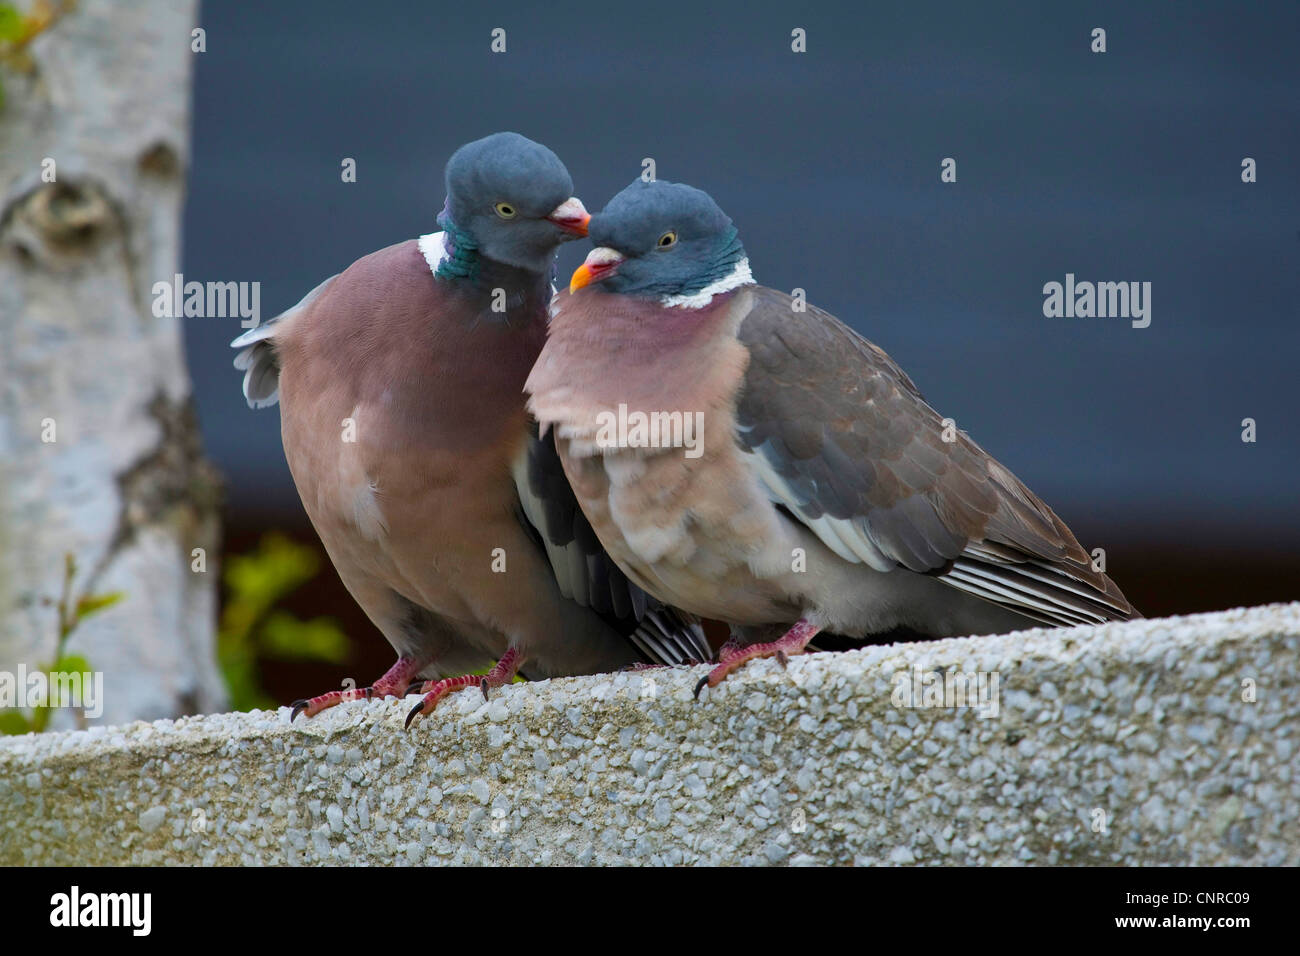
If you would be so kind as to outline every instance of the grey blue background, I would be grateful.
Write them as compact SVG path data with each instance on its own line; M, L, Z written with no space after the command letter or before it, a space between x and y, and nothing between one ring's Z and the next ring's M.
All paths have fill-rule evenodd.
M809 4L788 2L615 4L294 2L205 4L206 53L196 56L193 139L183 265L187 280L260 280L264 318L294 303L318 282L371 250L436 229L445 159L461 142L509 128L549 144L569 166L579 195L593 211L640 172L642 157L654 157L659 177L706 188L737 223L759 281L806 294L888 350L934 404L1044 497L1090 547L1106 547L1110 572L1147 613L1300 597L1300 402L1300 56L1300 4ZM247 409L226 343L238 333L238 319L187 319L186 340L206 449L227 475L232 546L265 527L305 528L279 442L277 411ZM1080 279L1152 282L1152 325L1139 331L1121 319L1045 319L1042 286L1070 272ZM559 269L566 278L589 246L566 246ZM958 160L958 183L940 183L942 158ZM1090 31L1107 29L1108 53L1090 53ZM1258 183L1241 183L1241 159L1258 160ZM489 52L492 28L506 28L508 52ZM357 159L358 182L340 182L342 158ZM792 28L807 29L807 53L790 52ZM1258 442L1241 442L1241 419L1258 421Z

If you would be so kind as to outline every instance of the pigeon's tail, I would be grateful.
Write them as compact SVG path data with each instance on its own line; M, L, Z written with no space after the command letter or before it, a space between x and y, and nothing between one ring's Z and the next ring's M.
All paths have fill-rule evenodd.
M712 654L702 628L692 616L660 602L629 580L603 547L578 502L550 437L540 438L535 432L514 463L514 478L519 497L520 521L546 556L561 595L602 617L609 626L617 630L648 663L669 665L708 660Z
M268 323L238 338L232 343L232 347L246 346L236 357L233 364L238 369L245 371L242 390L245 398L251 408L261 408L276 404L278 400L278 387L279 365L270 336L274 334L274 328ZM259 339L248 338L258 333L263 333Z
M280 369L273 339L285 326L288 320L299 314L316 299L336 276L332 276L317 286L293 307L241 335L231 342L231 347L241 349L233 363L236 368L245 372L242 392L251 408L264 408L278 403L278 378Z
M1142 616L1128 601L1111 579L1087 562L1091 560L1057 518L1062 538L1078 552L1078 557L1069 554L1050 560L1006 544L990 540L971 543L940 578L944 583L1012 610L1034 621L1051 626L1097 625L1109 621L1131 620Z
M627 635L628 639L651 663L671 665L706 663L712 658L712 652L702 628L698 622L676 608L667 605L649 609L635 628Z

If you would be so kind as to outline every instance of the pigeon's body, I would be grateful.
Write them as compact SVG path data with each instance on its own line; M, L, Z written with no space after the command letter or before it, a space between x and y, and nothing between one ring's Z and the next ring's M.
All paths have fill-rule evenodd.
M550 342L529 384L538 420L554 424L566 469L579 500L612 557L647 591L696 614L747 626L792 623L812 609L821 628L852 637L865 637L901 627L932 635L985 633L1028 626L1029 615L955 590L938 574L972 542L982 541L986 521L998 508L1009 512L1003 520L1040 561L1069 561L1072 573L1104 590L1095 599L1116 605L1070 604L1022 609L1059 624L1069 615L1101 621L1128 608L1110 580L1092 570L1087 556L1051 511L961 433L950 449L942 439L942 418L928 406L887 356L824 313L793 314L787 295L749 285L721 295L703 309L649 317L655 303L606 295L596 290L560 301ZM799 482L800 476L847 453L820 439L827 433L784 417L783 402L815 404L817 370L833 360L858 365L858 381L838 393L861 407L841 434L850 436L880 410L879 442L896 446L871 468L880 477L855 489L854 473ZM601 414L620 405L647 411L703 412L702 456L691 460L678 449L595 448ZM813 364L805 368L794 352L824 338L837 339L835 351L803 355ZM820 443L819 457L796 458L789 450L800 441ZM915 495L924 510L914 527L902 502ZM874 517L885 534L877 546L870 525ZM607 358L600 363L584 361L595 349ZM953 527L937 519L939 500ZM871 491L884 509L872 516Z
M1133 609L1050 509L963 433L949 427L886 354L821 309L797 310L789 296L749 282L747 262L728 251L737 282L665 288L662 271L690 272L672 261L678 237L671 214L662 217L641 250L620 213L646 215L650 191L633 187L640 209L618 209L623 193L592 222L593 239L612 236L575 277L576 289L599 271L601 284L558 299L547 345L528 381L531 408L543 426L553 427L566 472L601 541L631 579L665 602L731 623L740 644L799 623L861 640L902 628L933 636L991 633L1036 625L1084 623L1135 616ZM601 428L622 405L631 412L702 414L702 454L692 458L677 447L631 447L602 441ZM626 269L628 292L605 278ZM673 238L666 250L654 249L653 235ZM710 249L728 249L726 231Z
M667 315L649 315L658 305L647 300L607 295L595 289L573 297L560 292L549 344L529 382L533 410L541 422L554 425L557 445L575 494L608 552L634 582L653 594L674 594L712 618L740 624L766 623L799 616L781 579L790 565L787 539L799 536L768 504L731 436L733 398L748 363L748 354L735 338L740 305L748 301L748 291L720 296L706 308ZM702 412L702 458L690 459L678 448L598 448L595 443L602 417L622 405L634 412Z
M445 671L468 671L491 663L505 654L508 634L517 634L530 652L531 669L541 675L613 669L634 659L630 646L610 636L605 622L560 594L553 571L519 519L513 468L530 438L521 387L545 338L547 280L506 268L495 281L524 300L505 317L491 312L491 289L437 281L413 240L359 259L277 334L284 450L304 505L343 581L401 655L432 651ZM443 624L432 628L412 607L432 612ZM505 561L506 573L492 573L494 553ZM470 366L474 374L431 374Z
M665 632L649 620L635 638L639 616L659 607L634 591L594 544L596 538L528 516L576 510L553 453L546 456L523 405L522 385L545 339L550 282L544 271L500 262L441 232L373 252L317 288L295 308L237 341L250 404L281 403L284 451L305 508L345 586L399 654L399 666L378 686L384 693L402 692L410 678L471 671L504 659L536 676L599 672L646 660L674 660L645 647ZM339 701L330 695L309 712ZM556 474L537 473L549 460Z

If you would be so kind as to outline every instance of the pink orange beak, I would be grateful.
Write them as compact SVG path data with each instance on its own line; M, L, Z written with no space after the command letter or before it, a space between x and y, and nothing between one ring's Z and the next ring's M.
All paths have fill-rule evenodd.
M573 273L569 288L571 294L590 284L601 280L616 270L619 264L623 262L625 257L613 249L606 247L600 247L592 250L582 265Z
M588 233L588 226L591 216L578 198L572 197L556 208L546 219L579 237L585 237Z

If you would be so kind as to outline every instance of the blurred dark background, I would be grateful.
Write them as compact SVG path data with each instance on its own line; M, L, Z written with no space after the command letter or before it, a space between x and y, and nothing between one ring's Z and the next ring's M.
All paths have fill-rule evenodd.
M260 280L265 320L368 251L436 229L445 160L460 143L506 128L549 144L569 166L579 195L594 212L654 157L659 177L706 188L737 223L759 281L784 290L796 287L889 351L933 403L1048 501L1088 548L1105 548L1109 572L1148 616L1300 598L1300 374L1300 6L1295 3L970 5L733 3L582 4L287 1L261 5L209 2L202 11L208 51L197 56L183 272L192 281ZM248 410L227 344L240 330L234 319L187 319L187 349L207 451L228 478L227 553L243 553L271 528L314 542L280 450L278 410ZM392 662L393 653L352 603L327 567L290 601L302 615L335 615L356 643L346 667L267 665L264 682L281 700L334 686L345 673L366 684ZM1127 320L1044 318L1042 286L1070 271L1080 280L1152 282L1152 325L1134 330ZM589 246L566 246L558 270L566 277ZM942 158L957 159L958 182L940 183ZM1258 183L1241 182L1242 158L1258 161ZM1092 28L1107 30L1107 53L1090 52ZM342 158L357 159L357 183L341 182ZM489 52L494 27L506 29L507 53ZM793 28L807 30L807 53L790 52ZM1258 442L1243 444L1241 420L1256 419Z

